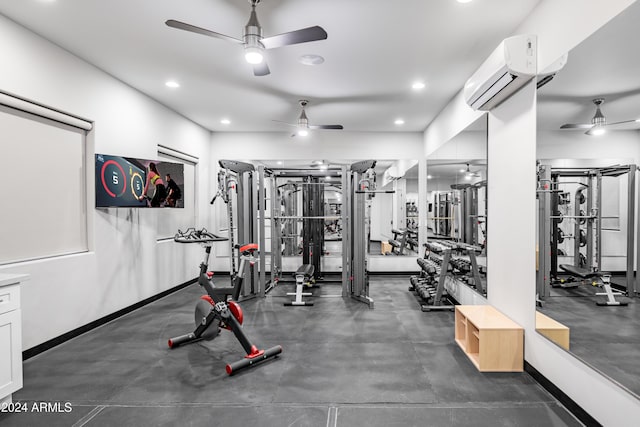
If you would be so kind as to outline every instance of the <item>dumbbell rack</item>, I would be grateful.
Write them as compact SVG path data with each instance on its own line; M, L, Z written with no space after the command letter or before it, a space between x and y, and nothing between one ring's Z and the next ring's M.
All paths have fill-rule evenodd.
M480 275L478 264L475 255L476 247L469 245L452 242L432 243L425 244L426 248L425 257L417 260L420 270L419 276L414 276L410 278L411 285L409 290L415 292L423 302L421 305L422 311L427 311L447 309L451 309L455 302L447 291L461 283L474 288L480 293L484 295L485 290ZM469 260L453 255L454 251L465 253L469 256ZM447 266L446 271L442 273L443 266Z
M451 262L451 249L437 244L429 243L429 251L424 258L419 258L417 262L421 269L419 275L410 277L411 286L408 291L413 291L422 299L421 310L424 311L446 310L453 311L454 307L454 303L447 292L445 285L446 281L454 278L448 274L452 269ZM444 273L441 271L444 267Z
M456 280L465 284L470 287L474 288L479 294L486 295L486 291L485 286L481 278L481 270L476 257L476 253L481 251L480 247L460 242L446 241L442 241L435 244L438 246L451 249L452 253L450 264L454 268L453 273ZM467 255L468 259L453 255L454 253ZM433 242L426 245L428 249L433 248ZM484 270L482 273L487 274ZM438 251L437 246L436 251Z

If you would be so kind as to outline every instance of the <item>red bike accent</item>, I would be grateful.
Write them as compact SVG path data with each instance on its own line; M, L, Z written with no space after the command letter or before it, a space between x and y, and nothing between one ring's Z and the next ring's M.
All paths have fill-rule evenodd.
M246 359L252 359L263 355L264 354L264 350L258 350L256 346L252 344L251 349L251 353L245 356Z
M168 341L168 344L169 348L173 348L173 342L170 338Z
M245 245L240 247L239 249L241 253L248 252L252 252L258 250L258 244L252 243Z
M208 295L204 295L199 298L208 302L212 305L215 305L215 301Z
M207 277L210 279L214 276L214 272L210 271L209 271L207 272L206 273Z
M243 312L240 306L234 301L229 301L227 304L231 312L236 319L241 326L243 322Z

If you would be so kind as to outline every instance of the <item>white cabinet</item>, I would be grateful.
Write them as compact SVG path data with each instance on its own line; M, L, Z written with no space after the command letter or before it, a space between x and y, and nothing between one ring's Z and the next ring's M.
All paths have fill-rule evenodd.
M27 279L28 275L20 275L0 274L0 402L11 401L11 394L23 387L22 369L22 342L20 296L20 282Z

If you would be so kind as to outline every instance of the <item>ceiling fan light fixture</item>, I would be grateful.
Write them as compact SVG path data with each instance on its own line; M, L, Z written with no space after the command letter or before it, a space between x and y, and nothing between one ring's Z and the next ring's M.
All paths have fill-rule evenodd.
M308 136L308 132L309 133L307 129L299 129L297 132L298 136L304 137Z
M588 133L590 135L594 136L598 136L602 135L606 133L606 129L604 127L600 126L595 126L595 127L591 129Z
M262 51L263 50L258 47L246 47L245 50L245 60L250 64L261 64L263 61L264 57Z

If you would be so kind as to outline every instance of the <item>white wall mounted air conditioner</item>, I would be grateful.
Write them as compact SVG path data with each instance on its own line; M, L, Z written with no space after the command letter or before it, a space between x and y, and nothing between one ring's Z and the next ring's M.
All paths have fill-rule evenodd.
M536 35L519 35L504 39L473 75L467 81L464 87L464 98L468 105L475 110L490 110L505 100L532 79L536 74Z

